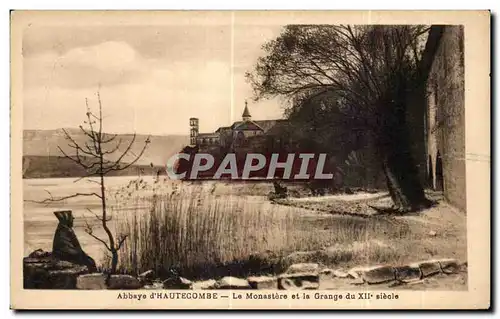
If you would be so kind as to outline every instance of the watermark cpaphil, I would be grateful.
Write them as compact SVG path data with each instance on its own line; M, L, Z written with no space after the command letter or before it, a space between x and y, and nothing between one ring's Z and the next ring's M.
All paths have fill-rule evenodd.
M259 178L264 179L305 180L330 180L334 178L332 170L327 163L329 162L328 154L324 153L315 154L313 153L272 153L268 154L252 153L241 154L229 153L223 156L217 156L207 153L197 153L193 154L183 153L179 153L170 157L167 163L167 173L170 179L181 179L185 180L204 179L220 179L243 180Z

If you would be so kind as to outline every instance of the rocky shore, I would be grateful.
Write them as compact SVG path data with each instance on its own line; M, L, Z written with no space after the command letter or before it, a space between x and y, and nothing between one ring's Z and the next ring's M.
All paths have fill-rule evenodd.
M377 265L358 267L347 269L334 269L322 267L320 264L306 261L291 264L286 271L278 275L250 276L246 278L227 276L220 278L201 281L194 281L178 276L162 279L156 278L154 271L150 270L136 276L121 274L108 275L103 273L90 273L88 267L65 261L59 260L50 253L38 249L23 259L24 277L24 289L66 289L99 290L111 289L126 290L163 290L190 289L194 290L217 289L250 289L269 290L334 289L335 281L344 285L375 285L386 284L390 286L409 285L420 282L426 278L440 274L445 275L456 274L467 270L467 264L453 259L442 259L428 260L405 265Z

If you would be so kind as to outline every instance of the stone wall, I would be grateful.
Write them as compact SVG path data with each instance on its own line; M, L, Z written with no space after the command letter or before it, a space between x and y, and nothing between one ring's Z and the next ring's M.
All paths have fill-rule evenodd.
M430 186L435 189L443 190L445 198L452 204L461 210L466 211L465 157L465 124L464 77L463 26L443 26L440 31L441 35L432 63L427 82L426 106L427 104L426 143L427 175Z

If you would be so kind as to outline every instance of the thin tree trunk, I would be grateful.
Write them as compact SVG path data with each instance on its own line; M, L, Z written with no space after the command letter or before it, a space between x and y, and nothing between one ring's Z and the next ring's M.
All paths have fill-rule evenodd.
M109 239L109 243L110 243L109 247L112 254L112 261L110 273L111 274L115 273L116 271L118 260L118 253L117 253L113 236L107 224L107 210L106 201L104 176L102 172L103 162L103 156L104 155L100 154L100 164L101 168L100 181L101 191L102 213L103 211L102 220L102 226L106 233Z
M117 273L116 272L118 261L118 253L116 249L113 249L112 252L112 257L111 270L111 274Z

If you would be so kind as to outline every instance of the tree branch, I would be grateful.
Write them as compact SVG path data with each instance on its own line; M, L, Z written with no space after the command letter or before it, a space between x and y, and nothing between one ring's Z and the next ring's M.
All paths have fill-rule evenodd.
M42 201L37 201L29 200L32 202L40 203L42 204L50 202L57 202L72 198L79 197L87 197L94 196L99 198L103 198L100 195L94 192L92 193L77 193L70 195L62 197L56 198L53 197L51 193L47 191L50 194L51 198L48 198Z
M111 154L117 151L121 145L122 141L122 139L119 139L119 140L116 146L112 149L108 151L104 151L103 154Z
M140 152L132 161L127 164L123 165L125 166L120 166L121 161L125 155L129 153L131 151L131 147L134 143L136 137L135 133L131 142L127 148L123 153L114 163L114 164L107 168L103 173L106 174L110 172L111 171L119 171L124 170L133 165L141 158L147 147L150 142L149 137L147 138L143 147Z
M117 138L118 135L116 134L112 134L110 138L106 139L104 139L100 142L103 144L109 143L110 142Z
M120 250L123 244L128 236L129 235L122 235L118 242L116 250L118 250L116 251Z
M86 219L84 218L86 225L86 227L85 232L92 237L103 244L107 250L111 252L112 251L107 242L97 236L93 234L93 230L91 226L87 223Z

